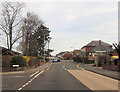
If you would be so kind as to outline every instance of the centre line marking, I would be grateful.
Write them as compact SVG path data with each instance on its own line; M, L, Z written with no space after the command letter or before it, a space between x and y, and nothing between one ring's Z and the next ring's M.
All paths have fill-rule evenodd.
M42 71L39 73L31 79L24 85L18 89L20 91L21 90L30 83L41 74L45 71Z
M43 71L41 71L41 72L37 74L34 78L38 77L39 75L43 73Z
M17 89L19 90L23 89L21 88Z

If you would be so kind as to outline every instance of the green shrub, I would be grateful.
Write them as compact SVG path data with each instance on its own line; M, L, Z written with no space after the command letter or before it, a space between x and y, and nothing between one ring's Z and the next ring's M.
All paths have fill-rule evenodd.
M30 57L30 59L28 63L28 66L31 67L36 66L38 62L38 59L35 57Z
M14 56L11 62L11 66L14 65L19 65L21 67L25 67L26 65L25 59L21 56Z
M109 65L111 65L111 61L110 60L108 61Z
M100 63L99 62L98 67L102 67L102 64Z
M48 62L51 60L49 58L45 58L45 61Z
M107 61L105 59L104 63L106 66Z
M75 56L77 57L73 57L73 60L76 62L81 62L81 57L79 56Z
M114 61L114 65L117 65L118 63L118 59L115 59Z
M84 63L87 64L93 64L94 62L94 60L89 60L89 58L87 57L82 58L84 59Z
M37 56L37 59L40 60L44 60L44 56Z

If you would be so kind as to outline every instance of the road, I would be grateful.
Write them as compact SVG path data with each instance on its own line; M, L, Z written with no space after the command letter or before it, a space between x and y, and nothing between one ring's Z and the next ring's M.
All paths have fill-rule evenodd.
M83 90L81 91L89 90L87 91L94 90L117 90L118 86L118 81L99 75L97 75L93 73L83 70L78 67L76 62L71 61L67 60L64 60L58 63L54 63L49 66L46 70L37 71L24 73L24 72L13 74L7 74L3 75L3 90Z
M89 90L89 88L85 86L85 85L80 82L66 70L65 69L65 60L64 62L56 63L53 64L51 68L47 71L43 72L40 76L35 79L37 80L35 80L27 86L24 88L22 89L25 90ZM75 67L74 67L67 65L71 68L75 68ZM77 66L76 68L77 69Z

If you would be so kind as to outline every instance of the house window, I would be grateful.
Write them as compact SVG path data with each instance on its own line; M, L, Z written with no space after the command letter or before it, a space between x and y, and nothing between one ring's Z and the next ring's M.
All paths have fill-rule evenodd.
M89 56L92 56L92 53L89 53Z

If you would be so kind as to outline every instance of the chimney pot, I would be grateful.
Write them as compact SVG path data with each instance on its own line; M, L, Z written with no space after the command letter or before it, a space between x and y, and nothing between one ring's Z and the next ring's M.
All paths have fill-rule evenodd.
M101 45L101 40L99 40L99 45Z

